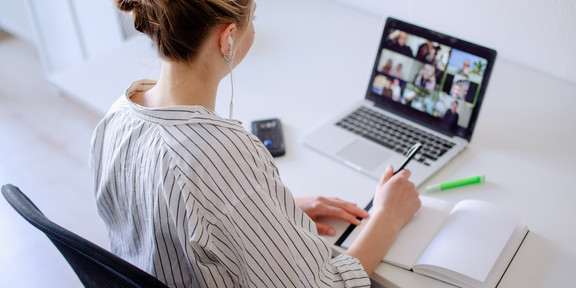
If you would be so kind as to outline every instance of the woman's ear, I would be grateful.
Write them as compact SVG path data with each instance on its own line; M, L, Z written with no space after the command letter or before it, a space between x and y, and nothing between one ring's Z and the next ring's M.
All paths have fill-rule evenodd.
M234 41L234 36L237 30L236 24L232 23L231 24L225 25L223 29L221 31L219 36L219 40L221 52L222 54L227 56L228 58L232 57L234 53L233 49Z

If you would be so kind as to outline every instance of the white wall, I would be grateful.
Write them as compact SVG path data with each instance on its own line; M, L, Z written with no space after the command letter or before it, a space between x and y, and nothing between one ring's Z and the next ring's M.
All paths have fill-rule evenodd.
M0 0L0 28L5 30L36 45L46 73L50 75L61 72L89 58L102 54L123 43L124 37L118 13L112 1L104 0Z
M576 84L576 0L495 0L473 1L449 0L406 0L402 1L380 0L329 0L343 3L383 17L391 16L473 42L484 45L497 50L500 58L571 82Z
M31 16L28 8L28 4L26 1L18 0L0 0L0 29L6 30L12 34L31 43L35 43L35 38L32 23L30 20Z
M77 24L83 47L87 58L93 57L101 54L122 43L124 39L119 17L114 2L110 0L71 0L71 5L74 10Z
M86 55L80 40L73 9L68 0L53 0L49 1L41 0L28 0L30 4L32 19L31 19L37 34L36 41L36 46L48 74L61 71L83 60Z

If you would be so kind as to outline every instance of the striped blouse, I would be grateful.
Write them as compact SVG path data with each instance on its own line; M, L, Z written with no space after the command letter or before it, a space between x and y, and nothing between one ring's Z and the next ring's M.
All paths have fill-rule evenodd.
M112 252L155 276L171 287L369 287L370 281L358 260L345 254L332 258L330 246L317 233L315 224L294 202L292 194L282 182L272 157L258 139L243 128L239 122L223 119L208 109L198 106L179 106L151 109L140 106L128 100L132 94L151 88L156 82L149 80L142 80L134 83L116 103L94 131L92 142L91 159L98 211L108 229Z

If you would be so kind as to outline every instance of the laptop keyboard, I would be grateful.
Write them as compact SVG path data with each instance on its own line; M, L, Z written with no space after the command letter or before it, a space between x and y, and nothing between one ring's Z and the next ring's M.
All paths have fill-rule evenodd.
M348 130L356 134L380 144L402 154L406 153L413 145L419 142L423 145L421 151L414 159L428 166L453 147L455 143L445 140L434 135L364 107L361 107L350 114L336 124L336 125Z

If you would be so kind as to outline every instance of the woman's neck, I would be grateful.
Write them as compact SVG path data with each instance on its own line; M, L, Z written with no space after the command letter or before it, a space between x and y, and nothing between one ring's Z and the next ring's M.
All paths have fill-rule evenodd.
M132 101L142 106L152 108L171 106L188 105L196 105L203 106L214 111L218 86L220 78L215 75L209 66L198 65L194 66L180 63L166 61L163 62L161 74L156 85L152 88L142 93L138 93L131 97Z

